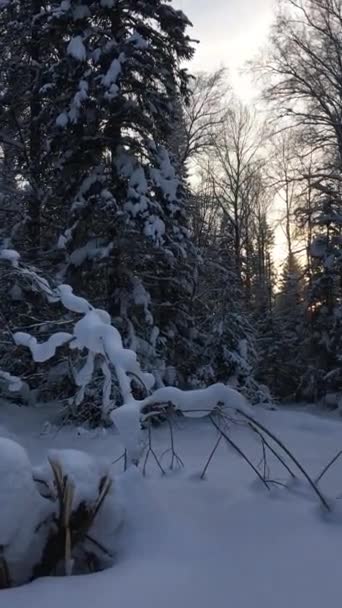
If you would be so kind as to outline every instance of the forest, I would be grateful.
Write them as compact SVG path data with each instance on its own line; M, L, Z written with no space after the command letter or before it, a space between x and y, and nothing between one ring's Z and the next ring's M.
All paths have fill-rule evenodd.
M214 431L219 435L208 460L194 441L194 427L186 426L180 441L192 460L202 459L201 480L216 457L223 471L227 458L222 451L223 443L243 458L233 481L252 482L240 469L248 464L267 492L285 486L284 478L270 474L268 457L295 480L294 465L309 484L292 491L297 498L311 491L325 513L333 509L319 483L333 463L322 468L333 455L326 445L314 451L320 432L328 429L336 450L340 449L338 417L342 409L342 0L283 0L276 2L268 39L244 68L260 92L254 104L243 101L234 89L228 65L211 71L193 70L193 60L201 41L195 40L190 19L172 0L0 0L0 425L0 504L7 514L0 523L0 589L47 576L103 570L114 559L106 544L121 518L111 473L87 455L70 455L65 448L95 450L95 457L110 453L118 431L124 448L113 456L127 472L141 464L140 433L145 433L144 477L152 460L158 474L167 474L162 456L171 454L170 469L183 469L184 463L175 446L175 430L185 417L202 417L202 442ZM25 449L35 465L42 457L36 434L41 424L44 448L59 447L40 468L32 468ZM217 491L216 486L203 498L212 527L216 516L224 527L223 513L215 514L209 498ZM297 408L310 411L310 439L295 435L306 428ZM40 538L32 543L18 524L32 506L27 526ZM246 454L255 440L262 449L262 465ZM8 608L22 608L28 596L8 596ZM130 476L127 501L142 508ZM263 529L266 500L257 495L256 508ZM234 430L252 433L254 440L242 438L243 449L235 443ZM287 606L291 599L284 591L280 603L260 601L259 606ZM43 586L42 604L32 595L33 606L42 607L52 590ZM67 606L88 608L87 599L74 597ZM202 596L178 606L208 606ZM300 451L300 462L286 442L293 440ZM189 548L201 543L195 532L188 540ZM183 478L174 491L190 492ZM298 515L288 507L289 529ZM162 604L155 588L151 608ZM129 608L139 599L130 597L120 605ZM148 594L151 571L141 582ZM197 549L188 558L195 569ZM215 548L220 564L225 550ZM104 440L89 447L100 432ZM285 444L279 438L279 427L285 432ZM320 416L334 416L319 425ZM251 605L247 598L234 606Z
M32 400L71 400L75 394L74 369L81 364L60 348L48 365L36 366L27 352L13 341L14 333L27 331L42 342L57 328L67 328L73 319L47 297L44 286L70 285L74 292L110 314L127 347L135 350L145 369L155 375L158 386L203 387L219 381L235 385L254 403L274 400L319 402L338 408L341 378L341 224L340 201L342 138L340 41L341 19L339 2L311 0L303 5L288 0L286 10L279 13L273 25L268 46L250 65L261 86L261 111L245 106L233 93L226 69L191 75L186 68L196 49L187 17L167 4L143 1L134 12L129 1L115 4L109 0L100 3L58 2L46 8L44 2L1 2L1 100L0 113L1 165L1 339L0 362L3 390L11 388L10 376L22 378ZM95 378L83 397L82 416L96 416L97 382ZM286 259L281 261L275 255L280 229L286 238ZM11 250L20 254L13 265Z

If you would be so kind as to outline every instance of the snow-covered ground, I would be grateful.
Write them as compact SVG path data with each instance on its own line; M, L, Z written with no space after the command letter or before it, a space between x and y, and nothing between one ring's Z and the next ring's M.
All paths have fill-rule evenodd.
M176 450L185 463L185 469L162 476L151 459L145 479L134 467L121 476L119 481L126 502L127 520L118 548L115 567L95 575L66 578L42 579L30 585L7 591L0 591L0 606L6 608L91 608L95 606L129 608L202 608L228 606L235 608L332 608L339 606L341 594L342 516L338 515L339 501L334 502L338 513L331 516L324 515L311 489L304 483L293 483L287 488L276 486L269 493L255 478L245 462L222 443L212 462L205 480L201 482L199 475L215 442L215 431L206 419L178 419L175 431ZM48 417L46 410L29 410L1 404L0 425L26 447L33 463L37 465L51 448L68 448L79 449L115 460L122 451L117 435L110 431L87 433L68 428L58 430L44 427L43 423ZM330 419L299 411L260 411L257 417L282 438L314 477L342 446L342 423L337 419ZM342 460L325 476L321 487L329 499L342 494ZM257 462L261 456L260 446L247 431L236 429L234 438ZM153 430L154 447L159 456L169 445L167 427ZM285 482L286 478L271 458L272 478ZM115 465L119 476L122 469L121 461ZM162 460L166 468L168 455Z

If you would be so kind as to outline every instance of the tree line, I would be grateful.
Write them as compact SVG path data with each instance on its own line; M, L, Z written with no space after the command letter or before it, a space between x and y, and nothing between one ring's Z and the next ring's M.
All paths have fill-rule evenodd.
M254 402L277 400L317 400L340 391L341 289L341 221L340 202L342 138L341 0L285 0L274 19L268 47L251 67L260 80L263 93L262 105L253 111L234 96L226 70L192 75L186 69L195 51L188 18L169 3L158 0L62 0L0 0L0 215L2 251L14 249L20 253L20 265L11 265L4 254L1 264L1 319L0 370L23 377L38 398L68 398L73 377L73 361L64 349L49 365L38 369L12 341L13 332L28 329L40 340L49 335L54 324L71 322L44 293L44 279L53 285L70 284L76 293L109 312L129 348L137 352L144 368L154 374L157 385L174 384L186 389L221 382L234 384ZM275 256L276 222L283 231L288 253L283 267L279 270ZM96 401L96 384L88 396L89 403ZM274 206L281 206L281 215L275 219Z

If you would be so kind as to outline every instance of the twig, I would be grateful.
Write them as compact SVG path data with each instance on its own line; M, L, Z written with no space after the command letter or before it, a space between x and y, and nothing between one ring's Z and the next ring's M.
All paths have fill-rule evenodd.
M276 480L267 479L267 483L272 484L274 484L282 487L287 488L287 485L285 483L281 482L280 482Z
M338 452L334 457L323 469L319 475L316 479L316 483L319 483L320 481L334 463L339 459L342 454L342 450Z
M270 490L270 489L267 483L258 470L251 461L244 453L229 437L219 426L213 418L214 417L210 416L209 417L212 423L215 427L222 435L226 440L239 454L249 465L268 490Z
M167 416L166 420L169 427L171 448L165 450L161 456L161 460L167 453L171 452L171 457L170 470L174 470L174 466L175 460L179 467L183 467L184 469L184 463L178 454L176 453L175 448L174 437L173 426L170 418L168 417Z
M213 449L212 450L207 461L200 477L203 480L206 474L207 470L214 455L223 437L224 436L220 433L218 438Z
M331 508L319 489L309 475L300 463L296 458L277 436L276 436L263 425L257 421L251 416L247 414L241 410L239 410L239 413L259 428L265 433L276 443L277 443L295 464L302 473L320 500L325 509L330 512Z
M262 436L261 438L261 442L262 454L260 461L257 466L259 468L262 463L263 467L263 478L266 479L266 475L267 471L269 474L269 470L267 464L267 459L265 443L265 442Z
M99 549L106 555L110 558L113 559L113 555L98 541L88 534L86 534L85 537L87 540L93 544Z
M164 474L165 476L165 472L154 450L152 446L152 444L151 423L149 423L148 428L149 447L146 453L143 469L143 473L144 477L146 474L146 467L149 457L150 454L152 454L163 476Z
M253 424L249 423L250 428L259 436L270 451L284 467L289 473L292 478L295 479L296 477L295 475L287 464L276 451L267 441L263 436L258 429L253 426Z
M126 453L126 449L125 452L123 452L121 456L120 456L111 463L113 465L117 464L117 463L123 459L125 459Z

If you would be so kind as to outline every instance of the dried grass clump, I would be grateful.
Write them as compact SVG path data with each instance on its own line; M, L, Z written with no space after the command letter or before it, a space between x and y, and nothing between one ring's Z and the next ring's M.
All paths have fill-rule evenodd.
M113 546L116 541L116 533L122 521L122 510L113 480L107 466L94 460L88 455L78 452L66 450L52 454L42 467L33 472L24 449L14 442L0 444L0 454L10 454L8 461L9 465L2 479L1 500L7 513L8 527L4 521L0 533L0 570L0 590L26 583L43 576L66 576L103 570L113 564ZM32 480L25 492L10 491L12 479L17 480L20 489L20 480L26 476ZM29 510L27 518L20 512L16 518L14 505L20 502ZM14 456L20 454L27 459L20 462ZM25 500L29 497L33 498L31 503ZM110 544L109 549L103 542ZM5 530L11 528L10 534Z
M112 480L108 475L101 478L98 489L98 495L96 500L93 504L82 501L73 509L75 490L75 485L63 472L62 466L58 462L48 459L53 473L55 495L49 498L57 501L57 507L40 562L34 567L32 579L44 576L50 576L63 573L68 576L72 575L74 571L79 572L87 571L92 572L103 569L102 562L98 555L99 551L108 558L113 559L111 553L98 541L91 536L91 529L98 514L112 486ZM88 550L92 543L96 551Z

